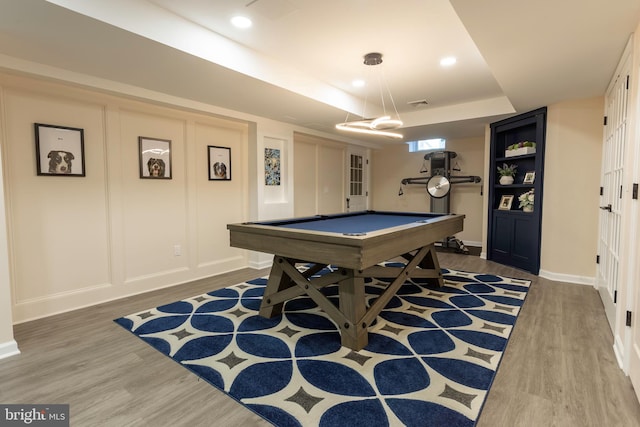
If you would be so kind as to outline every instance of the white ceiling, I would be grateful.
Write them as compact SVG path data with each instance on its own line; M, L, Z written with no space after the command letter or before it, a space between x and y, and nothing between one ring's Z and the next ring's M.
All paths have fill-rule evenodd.
M457 138L483 135L485 124L510 115L560 101L603 95L623 50L640 19L640 0L168 0L0 0L0 68L12 68L12 57L293 124L344 137L333 125L361 114L367 97L368 115L379 113L370 109L380 97L378 90L351 87L351 80L382 71L405 126L401 131L407 140L435 137ZM252 18L254 25L248 30L237 30L228 21L238 12ZM371 51L383 53L383 65L371 68L363 64L363 56ZM448 69L438 65L441 57L457 56L457 63ZM391 141L375 136L371 142ZM424 99L428 104L409 104Z

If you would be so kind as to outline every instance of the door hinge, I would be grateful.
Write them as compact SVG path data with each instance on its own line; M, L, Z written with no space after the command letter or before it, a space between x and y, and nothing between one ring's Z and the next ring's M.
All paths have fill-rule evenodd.
M617 302L617 291L618 290L614 291L614 295L613 302L615 305Z
M630 327L632 324L632 313L631 311L627 311L626 314L626 326Z
M637 200L638 198L638 183L633 183L632 190L632 199Z
M598 254L596 257L596 264L599 264L600 262L600 257Z
M603 190L604 192L602 185L600 188L600 196L604 195L603 194Z
M626 87L627 91L629 89L629 85L630 77L628 74L626 77Z
M623 187L621 184L620 188L620 192L619 197L621 200L623 196Z
M603 123L605 127L607 124L607 116L604 116L604 123Z

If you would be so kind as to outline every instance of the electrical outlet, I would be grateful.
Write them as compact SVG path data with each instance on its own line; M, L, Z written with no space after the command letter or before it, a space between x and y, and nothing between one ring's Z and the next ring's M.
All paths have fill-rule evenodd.
M174 256L181 256L181 245L174 245Z

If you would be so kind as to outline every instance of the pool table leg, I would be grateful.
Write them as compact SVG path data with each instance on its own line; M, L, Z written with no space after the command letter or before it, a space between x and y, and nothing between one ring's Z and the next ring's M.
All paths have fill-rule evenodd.
M271 318L281 314L284 305L284 301L275 304L271 304L270 297L285 289L295 286L295 284L284 272L279 263L277 263L275 258L264 293L263 300L259 311L259 315L266 318Z
M440 287L444 286L444 282L442 273L437 255L437 252L434 244L429 245L427 254L419 264L420 268L428 270L432 270L436 273L438 277L433 279L427 279L428 283L432 285L435 285Z
M325 268L327 264L315 264L283 257L275 255L274 260L259 311L259 315L266 318L271 318L282 314L284 303L291 299L304 294L304 285L308 284L309 278ZM300 286L296 286L296 282L290 273L295 272L297 273L296 264L301 262L310 265L303 273L296 274L298 278ZM287 268L292 272L287 273Z
M365 286L363 277L356 277L353 271L348 272L349 277L339 283L339 300L340 310L349 322L339 326L341 331L341 344L346 347L353 349L357 351L365 347L368 343L368 324L361 322L367 310L365 303Z

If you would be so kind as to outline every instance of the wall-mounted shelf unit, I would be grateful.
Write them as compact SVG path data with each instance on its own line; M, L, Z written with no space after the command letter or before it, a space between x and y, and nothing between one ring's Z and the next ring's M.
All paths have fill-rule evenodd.
M544 161L547 109L544 107L533 111L496 122L491 124L491 135L489 177L489 198L487 258L496 262L508 265L538 274L540 266L540 245L544 175ZM517 165L517 171L513 184L501 186L497 169L505 163ZM507 148L525 141L535 143L535 153L511 156L507 156ZM518 196L533 189L534 197L533 212L525 212L519 205ZM525 176L534 174L533 182L525 182ZM514 196L509 208L507 203L510 196Z

